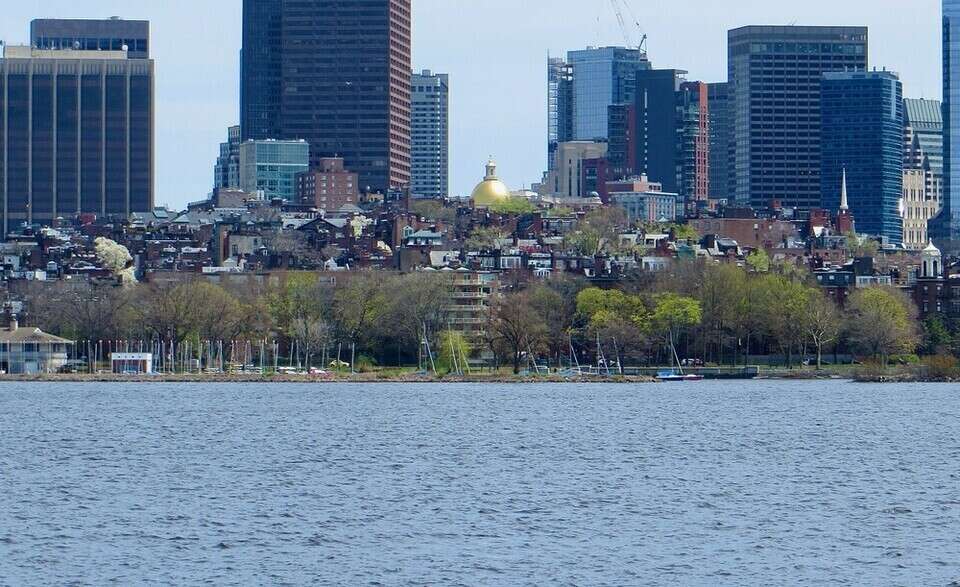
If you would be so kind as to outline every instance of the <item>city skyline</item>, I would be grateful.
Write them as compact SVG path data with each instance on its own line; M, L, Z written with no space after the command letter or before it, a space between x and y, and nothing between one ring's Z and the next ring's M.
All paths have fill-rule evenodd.
M547 53L557 56L591 45L624 45L624 39L608 2L544 2L516 11L504 0L492 0L481 6L456 6L437 0L413 0L413 70L429 69L451 75L451 192L465 196L482 175L482 165L491 154L498 162L501 176L512 189L537 181L546 164L543 146L547 125L545 63ZM239 57L242 9L238 1L215 0L197 5L175 0L157 6L105 0L89 1L82 13L66 0L28 2L9 7L0 26L0 39L13 44L28 42L30 20L51 17L103 18L115 14L127 19L146 19L152 21L153 56L157 61L157 203L178 206L205 196L212 186L211 169L226 128L239 122ZM867 25L871 33L870 64L900 72L907 97L940 98L940 5L938 0L922 0L903 15L900 4L855 2L837 5L817 0L790 9L753 2L740 4L734 12L693 0L632 7L648 36L649 58L656 68L676 67L690 71L690 78L711 82L726 80L726 30L747 24ZM630 30L631 42L636 42L640 32ZM584 18L567 18L579 10ZM695 22L685 15L698 14Z

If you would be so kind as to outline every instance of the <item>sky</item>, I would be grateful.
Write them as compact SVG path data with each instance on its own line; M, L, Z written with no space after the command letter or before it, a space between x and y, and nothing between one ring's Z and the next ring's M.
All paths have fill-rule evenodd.
M499 176L514 190L538 181L546 164L546 57L587 46L624 45L626 40L608 0L413 0L413 68L450 73L451 192L467 196L482 177L487 157L495 157ZM0 40L12 44L29 42L29 21L35 18L103 18L115 15L129 19L146 19L152 21L153 55L156 62L157 204L177 207L205 198L212 186L213 166L227 127L238 123L241 0L10 0L0 12ZM864 25L870 28L870 66L900 72L907 97L940 98L941 92L940 0L804 0L619 0L630 7L637 20L626 14L631 45L636 43L641 32L648 35L648 55L654 67L686 69L690 79L710 82L726 80L726 30L745 25Z

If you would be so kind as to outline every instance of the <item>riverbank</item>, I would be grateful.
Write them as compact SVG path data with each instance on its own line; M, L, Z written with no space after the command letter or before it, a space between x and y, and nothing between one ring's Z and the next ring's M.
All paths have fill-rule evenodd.
M298 375L287 374L273 375L247 374L161 374L152 375L74 374L0 375L0 383L9 382L86 383L257 383L284 384L363 383L401 383L414 384L437 383L488 383L511 384L538 383L598 383L635 384L657 382L654 377L628 376L589 376L567 377L556 375L528 376L497 373L465 376L432 376L409 373L402 374L373 372L356 374Z

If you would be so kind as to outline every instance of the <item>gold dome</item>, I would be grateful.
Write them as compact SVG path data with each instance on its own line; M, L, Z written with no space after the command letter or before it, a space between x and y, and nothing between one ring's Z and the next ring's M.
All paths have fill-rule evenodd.
M475 207L489 207L499 203L510 199L511 195L510 191L505 184L498 179L496 175L496 163L491 160L486 164L486 174L484 180L476 186L472 193L471 198Z

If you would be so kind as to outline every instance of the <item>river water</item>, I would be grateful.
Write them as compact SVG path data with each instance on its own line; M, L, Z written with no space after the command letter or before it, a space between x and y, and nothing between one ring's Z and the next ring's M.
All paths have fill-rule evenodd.
M873 386L844 383L758 381L644 386L586 385L200 385L0 384L0 585L208 584L223 585L950 585L960 579L960 393L956 385Z

